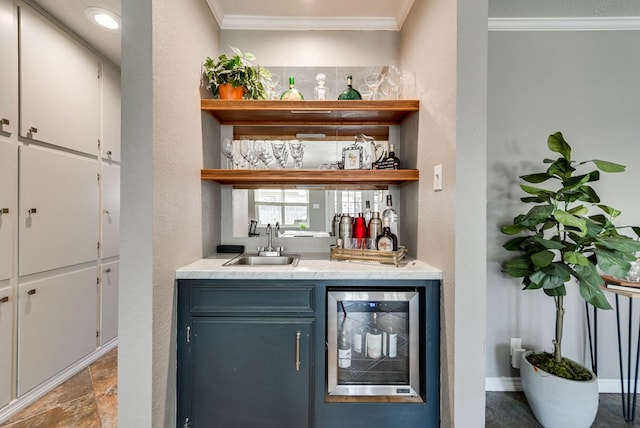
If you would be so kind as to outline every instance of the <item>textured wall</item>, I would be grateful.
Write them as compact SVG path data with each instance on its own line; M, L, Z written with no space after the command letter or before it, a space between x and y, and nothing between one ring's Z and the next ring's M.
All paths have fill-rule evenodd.
M137 2L123 2L123 51L122 72L123 92L122 247L121 253L119 357L119 425L131 427L172 426L175 422L175 269L202 256L202 186L199 173L203 163L200 91L201 63L207 55L216 55L218 48L218 29L205 0L178 2L163 0L148 0ZM135 22L136 27L126 25Z
M595 185L604 203L622 210L621 224L640 224L640 202L631 189L640 181L640 145L638 141L640 126L637 117L640 110L640 87L637 82L640 71L640 38L637 31L611 32L492 32L489 39L488 196L487 233L488 237L487 344L487 378L518 377L518 372L509 368L509 337L522 337L527 348L550 349L553 332L553 301L538 291L521 291L519 281L500 274L500 262L509 254L500 247L508 238L499 232L499 226L509 221L521 210L518 199L524 195L515 183L519 175L540 171L542 159L553 154L546 149L547 135L560 130L573 148L573 157L580 160L601 159L627 164L627 171L623 174L602 174L600 182ZM585 340L584 307L575 287L569 286L563 350L568 357L591 363L585 356ZM601 379L614 379L618 376L614 312L601 312L599 319L599 375Z

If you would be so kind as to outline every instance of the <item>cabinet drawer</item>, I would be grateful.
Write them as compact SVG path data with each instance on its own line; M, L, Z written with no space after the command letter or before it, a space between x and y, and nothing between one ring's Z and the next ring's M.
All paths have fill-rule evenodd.
M240 282L212 284L211 283L194 285L190 286L189 301L189 312L210 313L306 313L312 314L314 310L313 284L307 283L295 283L284 285L276 283L271 284L263 282L252 283Z

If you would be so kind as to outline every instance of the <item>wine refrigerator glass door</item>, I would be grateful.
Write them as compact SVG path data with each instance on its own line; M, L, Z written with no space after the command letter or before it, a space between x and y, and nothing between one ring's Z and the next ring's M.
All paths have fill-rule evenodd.
M420 394L419 351L419 295L417 291L409 290L356 290L332 289L327 291L327 395L366 396L403 396L416 397Z

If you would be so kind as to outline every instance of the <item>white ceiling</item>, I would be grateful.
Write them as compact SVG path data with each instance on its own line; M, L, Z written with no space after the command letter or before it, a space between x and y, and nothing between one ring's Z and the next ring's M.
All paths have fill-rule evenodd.
M206 0L222 30L235 29L293 30L323 29L332 30L399 30L415 0L261 0ZM100 29L87 19L84 12L85 8L91 6L102 7L121 16L121 0L25 0L27 4L32 4L63 24L74 33L115 64L120 65L121 52L120 34Z

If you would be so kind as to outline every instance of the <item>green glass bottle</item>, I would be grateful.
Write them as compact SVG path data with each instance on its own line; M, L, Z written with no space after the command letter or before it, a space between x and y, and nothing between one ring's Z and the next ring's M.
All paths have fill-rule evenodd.
M338 99L339 100L360 100L362 99L361 95L357 90L352 87L352 77L350 74L347 78L347 87L343 92L339 94Z
M289 89L283 92L280 98L282 100L304 100L304 98L302 94L295 88L295 84L294 77L290 75L289 80Z

